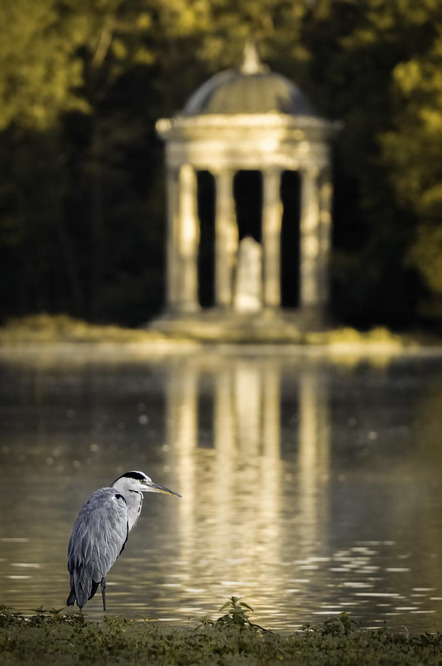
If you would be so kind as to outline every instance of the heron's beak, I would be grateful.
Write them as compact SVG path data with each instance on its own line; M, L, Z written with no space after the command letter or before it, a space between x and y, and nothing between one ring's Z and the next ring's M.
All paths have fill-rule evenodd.
M181 495L167 488L157 484L153 482L149 482L151 483L147 483L147 488L145 489L149 492L152 492L166 494L174 495L178 497L181 497Z

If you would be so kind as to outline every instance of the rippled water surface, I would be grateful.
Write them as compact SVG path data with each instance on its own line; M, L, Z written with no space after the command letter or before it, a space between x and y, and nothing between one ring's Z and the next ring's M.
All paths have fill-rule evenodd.
M284 355L255 356L249 353L210 353L162 358L100 357L71 353L3 357L0 361L1 482L0 505L0 602L26 612L39 606L62 608L69 591L65 552L72 525L82 504L95 489L108 484L123 471L141 468L156 481L181 493L183 498L146 495L143 514L124 552L108 576L108 607L111 612L183 623L216 614L229 595L239 595L256 610L253 619L264 626L288 630L347 611L368 626L407 627L411 630L441 630L442 613L442 359L335 362ZM101 601L99 594L86 607L91 617L99 617Z

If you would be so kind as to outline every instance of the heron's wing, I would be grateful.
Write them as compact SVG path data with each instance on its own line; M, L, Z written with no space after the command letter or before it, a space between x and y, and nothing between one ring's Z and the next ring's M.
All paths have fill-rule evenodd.
M128 535L128 511L126 503L122 495L112 488L103 488L96 491L82 508L74 525L68 548L68 569L71 575L71 585L75 590L78 606L84 605L91 595L91 591L94 583L98 584L110 569L122 551Z

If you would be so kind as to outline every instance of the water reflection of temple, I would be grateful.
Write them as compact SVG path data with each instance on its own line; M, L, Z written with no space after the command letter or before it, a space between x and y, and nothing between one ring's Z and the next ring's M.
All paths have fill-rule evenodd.
M256 360L252 358L210 357L179 358L170 366L167 405L168 438L181 494L180 521L182 556L193 568L201 566L201 577L227 584L250 582L250 573L255 570L262 579L254 581L256 586L278 584L262 561L279 565L284 558L284 530L289 529L292 543L294 531L299 545L298 556L308 555L319 541L327 510L326 494L329 460L329 438L327 396L321 381L320 367L316 364L289 363L282 357ZM290 494L292 487L295 505L290 515L284 516L282 493ZM281 447L282 431L293 445L286 461ZM221 548L225 556L208 562L205 554L219 552ZM288 397L284 383L288 381L292 389ZM281 401L281 389L286 397Z
M285 629L324 619L324 613L349 611L366 625L378 620L432 632L440 625L441 537L440 503L442 366L435 358L397 359L391 363L353 359L345 365L320 358L295 356L295 350L269 358L265 349L253 357L251 346L182 356L183 352L163 359L135 355L129 359L90 358L90 351L34 357L33 361L3 352L2 504L0 576L5 604L23 611L39 606L56 607L66 598L65 551L76 509L102 481L103 485L129 467L145 469L154 479L182 493L182 500L150 497L124 556L111 572L113 611L127 615L169 618L173 608L184 622L209 612L213 616L229 594L241 594L257 611L252 618L264 626ZM24 484L16 487L17 469Z

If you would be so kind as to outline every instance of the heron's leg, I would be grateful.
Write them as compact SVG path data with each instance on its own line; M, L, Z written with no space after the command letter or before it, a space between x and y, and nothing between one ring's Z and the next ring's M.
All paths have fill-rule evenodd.
M102 598L103 604L103 612L106 612L106 597L105 592L106 584L105 577L103 577L101 581Z

